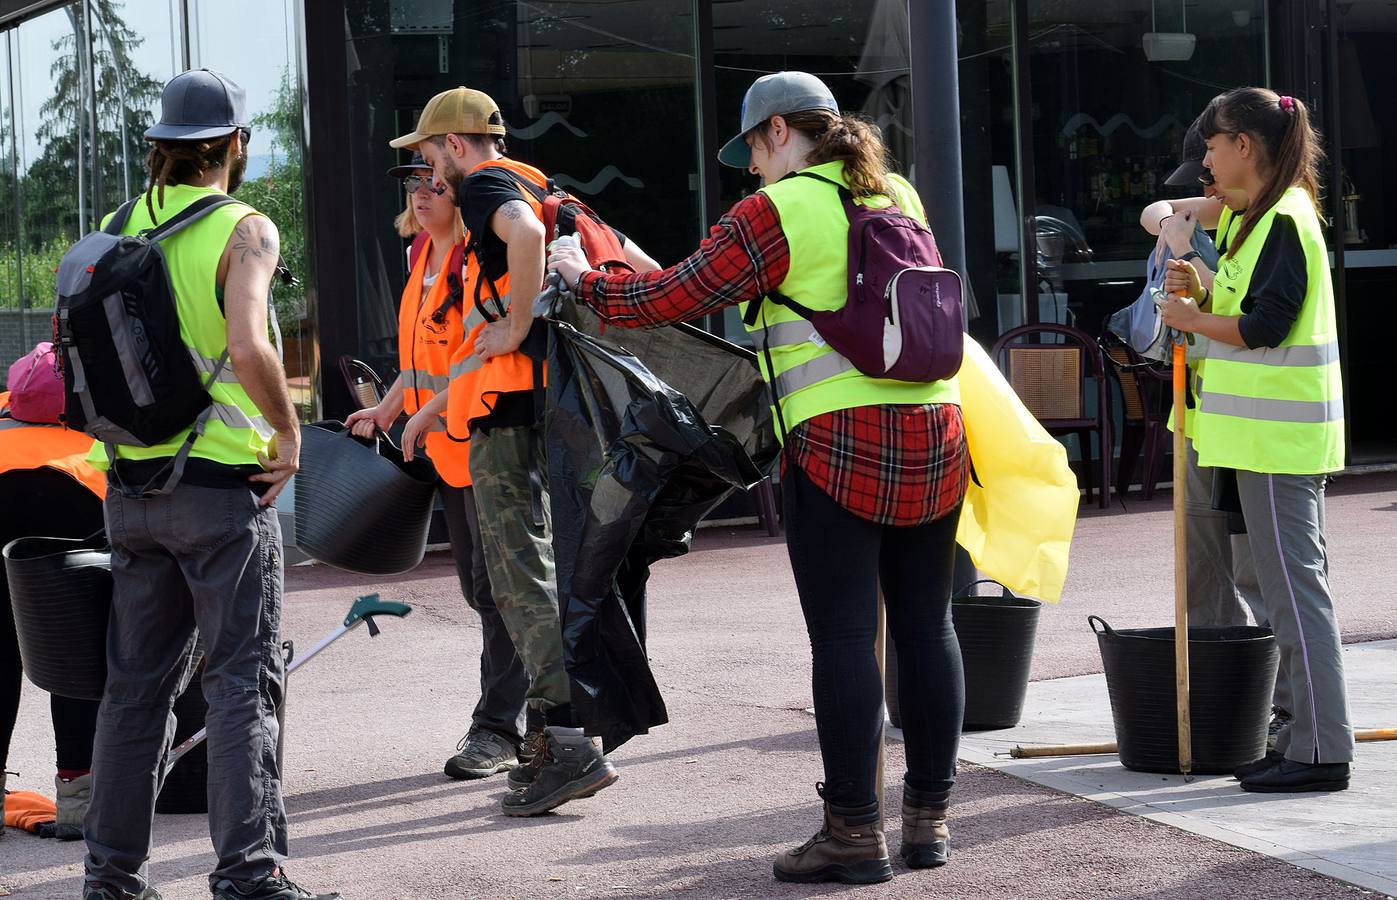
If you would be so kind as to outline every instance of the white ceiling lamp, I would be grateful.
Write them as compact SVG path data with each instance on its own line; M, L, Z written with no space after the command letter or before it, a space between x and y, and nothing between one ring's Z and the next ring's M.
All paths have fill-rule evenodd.
M1181 0L1180 4L1183 30L1179 32L1159 32L1157 28L1155 0L1151 0L1151 18L1152 30L1143 36L1142 43L1145 54L1150 62L1188 61L1192 57L1196 44L1196 36L1187 31L1186 8L1186 0Z

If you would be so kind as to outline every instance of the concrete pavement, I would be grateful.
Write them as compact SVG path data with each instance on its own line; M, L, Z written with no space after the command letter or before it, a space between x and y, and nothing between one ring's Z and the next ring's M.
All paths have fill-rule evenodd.
M290 688L285 783L292 828L290 875L312 887L338 887L350 898L755 897L759 896L960 897L1331 898L1363 896L1359 890L1310 870L966 763L954 800L952 865L934 872L899 872L890 884L867 888L784 886L770 880L771 856L809 836L818 824L818 752L810 718L809 651L783 545L750 529L701 532L691 555L656 565L651 582L650 653L673 721L615 754L622 781L599 795L535 820L506 819L497 812L503 778L460 784L440 775L473 706L480 631L459 593L449 561L440 553L406 576L378 584L319 566L294 570L288 577L286 632L304 646L333 627L355 595L375 590L417 606L409 619L384 623L382 636L371 640L361 629L293 677ZM1083 513L1065 603L1042 614L1035 678L1099 672L1095 641L1083 618L1093 612L1122 627L1169 621L1167 495L1154 503ZM1397 636L1397 593L1390 589L1397 477L1371 476L1341 482L1330 498L1329 517L1339 615L1348 637ZM27 898L77 897L82 846L44 841L11 831L0 842L0 891ZM201 816L160 816L157 821L153 875L168 899L207 897L203 876L214 862ZM51 790L52 739L43 694L28 690L10 759L11 788ZM889 749L889 824L895 853L901 745Z

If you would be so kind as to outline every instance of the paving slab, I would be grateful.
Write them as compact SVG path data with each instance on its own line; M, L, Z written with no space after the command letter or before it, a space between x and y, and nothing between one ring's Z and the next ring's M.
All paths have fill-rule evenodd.
M1181 777L1127 771L1114 755L1063 757L1017 760L1004 758L1014 746L1108 743L1115 740L1105 675L1089 675L1031 683L1022 722L1017 728L963 735L961 758L1137 815L1274 857L1389 895L1397 895L1397 824L1393 797L1397 795L1397 741L1359 743L1350 790L1328 794L1253 794L1242 791L1229 776L1198 776L1187 782ZM1360 729L1397 726L1397 704L1392 696L1393 675L1397 670L1397 640L1345 646L1344 661L1353 723Z

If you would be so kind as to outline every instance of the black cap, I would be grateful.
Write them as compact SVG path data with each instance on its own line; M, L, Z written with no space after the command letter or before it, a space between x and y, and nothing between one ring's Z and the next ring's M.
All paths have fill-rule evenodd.
M419 175L432 172L432 166L426 163L423 155L419 152L414 152L409 164L395 166L387 170L387 175L392 178L403 178L415 174Z
M1181 187L1197 185L1199 176L1206 170L1202 163L1207 151L1206 143L1200 132L1198 121L1194 121L1185 134L1182 151L1182 162L1165 180L1165 185Z
M236 83L219 73L203 68L181 73L166 84L162 96L161 120L144 133L147 140L204 140L223 136L250 125L246 114L245 91Z

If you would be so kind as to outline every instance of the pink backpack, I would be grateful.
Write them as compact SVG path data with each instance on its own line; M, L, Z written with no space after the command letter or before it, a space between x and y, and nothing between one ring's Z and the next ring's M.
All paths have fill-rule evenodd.
M63 380L57 369L53 343L45 341L37 344L34 349L11 365L8 371L9 411L14 419L30 423L60 424L65 401Z

